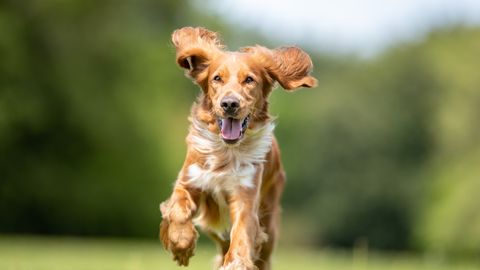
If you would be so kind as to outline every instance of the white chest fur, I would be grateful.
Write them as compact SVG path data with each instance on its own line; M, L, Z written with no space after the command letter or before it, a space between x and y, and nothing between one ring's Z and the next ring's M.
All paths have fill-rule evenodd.
M206 191L219 192L224 191L228 192L233 190L239 186L250 188L254 188L254 176L256 172L256 165L263 163L266 155L271 148L273 137L273 132L274 126L272 122L268 123L262 127L254 130L248 130L240 143L233 146L228 145L222 141L219 135L211 132L207 129L206 125L200 122L193 120L188 137L189 145L205 158L205 164L201 166L195 163L190 165L187 169L189 184Z
M191 164L188 168L189 183L194 186L203 190L210 191L214 193L218 193L224 191L232 191L238 187L254 188L253 178L255 174L255 167L251 164L245 164L237 168L230 168L218 172L202 169L196 164Z

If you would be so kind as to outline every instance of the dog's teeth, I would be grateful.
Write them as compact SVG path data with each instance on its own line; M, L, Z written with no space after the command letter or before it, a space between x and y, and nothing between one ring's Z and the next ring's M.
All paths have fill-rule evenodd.
M248 125L249 120L249 116L247 116L244 120L242 124L242 128L245 129Z

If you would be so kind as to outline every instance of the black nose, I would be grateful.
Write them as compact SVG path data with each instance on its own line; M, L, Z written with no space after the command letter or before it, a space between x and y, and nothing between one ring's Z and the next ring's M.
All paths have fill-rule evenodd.
M221 106L225 112L231 114L236 113L240 105L239 102L240 101L236 98L231 96L227 96L227 97L222 98L221 102Z

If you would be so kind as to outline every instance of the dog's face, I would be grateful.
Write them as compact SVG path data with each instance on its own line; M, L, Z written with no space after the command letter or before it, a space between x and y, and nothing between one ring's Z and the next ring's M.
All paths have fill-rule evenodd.
M203 95L201 101L202 112L196 116L201 120L208 123L212 130L218 132L223 140L229 144L234 144L240 141L248 128L252 128L266 123L268 119L268 97L275 81L279 82L287 91L301 87L312 87L316 85L316 80L308 74L312 68L312 63L309 56L297 47L288 47L272 50L259 46L243 48L240 52L224 51L217 34L203 28L195 28L187 27L175 31L172 36L172 40L177 50L177 63L187 71L187 75L203 89Z
M250 53L222 53L212 60L208 70L208 78L206 95L211 105L211 110L216 118L219 131L223 140L228 143L234 143L240 140L249 126L250 119L258 120L258 117L265 108L270 87L264 88L265 85L270 85L272 82L267 79L266 74L260 63L257 63Z

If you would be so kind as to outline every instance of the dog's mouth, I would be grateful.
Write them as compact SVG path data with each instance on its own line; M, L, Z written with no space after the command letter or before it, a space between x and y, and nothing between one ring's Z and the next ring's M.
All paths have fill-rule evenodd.
M250 121L250 116L248 116L243 119L236 119L231 117L223 118L216 118L220 129L220 134L225 143L234 144L240 140L243 136L245 132L248 127L249 119Z

